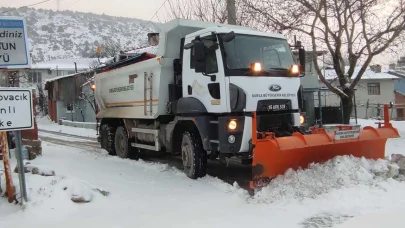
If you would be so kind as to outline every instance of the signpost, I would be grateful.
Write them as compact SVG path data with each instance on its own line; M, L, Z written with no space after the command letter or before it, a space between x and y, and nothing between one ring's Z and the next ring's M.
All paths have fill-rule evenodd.
M16 155L18 163L19 179L20 183L21 195L27 202L27 196L25 184L25 176L22 157L22 147L21 130L34 129L34 120L32 98L32 90L28 89L5 87L7 88L0 88L0 129L1 141L8 196L9 202L13 200L14 194L14 186L12 181L8 158L8 150L7 131L15 131L16 141ZM16 69L31 68L31 62L28 45L27 31L25 18L21 17L3 17L0 17L0 69Z
M25 18L19 17L0 17L0 68L30 68L31 64L30 56L29 52L28 43L27 32Z
M25 182L25 174L22 153L22 147L21 130L34 129L34 119L32 93L32 88L5 87L7 88L0 88L0 132L2 133L3 157L6 157L6 162L8 151L3 150L7 147L7 141L5 131L16 131L16 154L18 165L18 169L20 184L20 192L22 197L27 201L27 196ZM10 170L5 170L6 175L10 175Z

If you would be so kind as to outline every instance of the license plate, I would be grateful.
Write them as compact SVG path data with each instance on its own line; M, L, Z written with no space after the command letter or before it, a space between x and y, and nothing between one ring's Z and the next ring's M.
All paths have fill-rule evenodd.
M268 105L268 111L272 111L287 110L288 108L289 107L285 104L279 104L275 105Z

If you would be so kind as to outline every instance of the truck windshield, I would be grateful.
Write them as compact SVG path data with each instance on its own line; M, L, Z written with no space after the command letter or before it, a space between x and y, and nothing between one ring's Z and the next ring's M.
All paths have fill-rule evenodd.
M229 42L223 42L224 51L225 51L224 59L227 76L245 76L250 75L250 67L252 63L258 62L262 64L262 67L264 76L285 76L287 71L294 62L290 48L286 40L282 39L249 35L237 34L233 40Z

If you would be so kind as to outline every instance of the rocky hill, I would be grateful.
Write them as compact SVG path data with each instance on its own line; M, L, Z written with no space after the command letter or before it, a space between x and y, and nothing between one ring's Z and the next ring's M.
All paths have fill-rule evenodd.
M58 11L28 8L21 8L17 10L13 10L13 8L0 8L0 12L5 12L0 16L22 16L26 18L31 51L34 62L48 61L53 59L83 57L94 57L98 46L118 49L120 50L141 47L147 45L147 33L157 31L156 24L151 23L147 24L147 21L136 19L93 14L69 11ZM103 54L108 56L108 53ZM102 51L108 48L102 49Z

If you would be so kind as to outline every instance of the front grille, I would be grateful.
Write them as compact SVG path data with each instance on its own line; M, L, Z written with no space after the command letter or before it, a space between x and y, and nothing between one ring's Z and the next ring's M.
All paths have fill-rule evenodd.
M275 133L277 137L289 135L291 135L293 131L293 115L291 114L268 114L266 115L258 115L257 118L257 130L260 132L273 132Z

